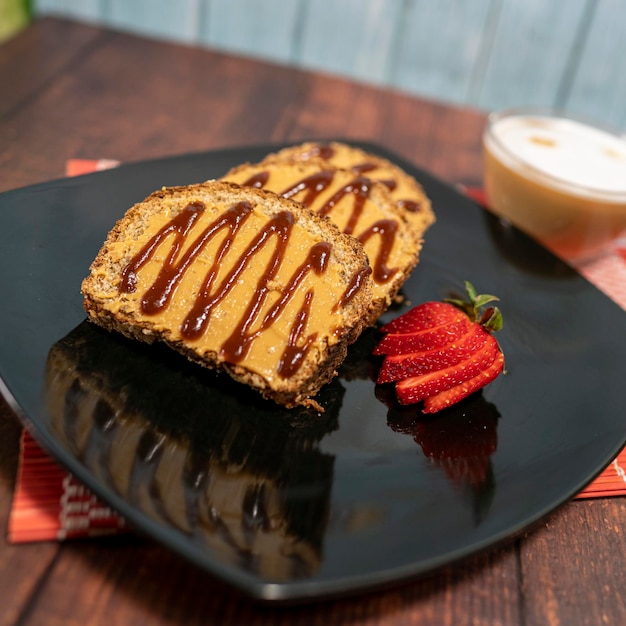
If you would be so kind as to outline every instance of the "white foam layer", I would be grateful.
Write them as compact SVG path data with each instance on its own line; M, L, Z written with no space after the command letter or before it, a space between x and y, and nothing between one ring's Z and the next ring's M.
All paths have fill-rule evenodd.
M515 116L497 120L492 127L491 133L503 147L519 159L566 184L578 185L587 188L591 192L608 192L612 194L626 194L626 140L606 132L573 120L536 116ZM489 145L502 159L506 156L492 140Z

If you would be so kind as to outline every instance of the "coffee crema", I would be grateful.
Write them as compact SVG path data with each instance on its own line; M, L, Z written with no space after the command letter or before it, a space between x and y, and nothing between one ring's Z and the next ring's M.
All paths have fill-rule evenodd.
M535 237L562 257L574 260L595 255L626 227L626 141L618 136L575 119L548 113L513 112L491 115L484 137L484 158L485 190L489 206L496 213Z

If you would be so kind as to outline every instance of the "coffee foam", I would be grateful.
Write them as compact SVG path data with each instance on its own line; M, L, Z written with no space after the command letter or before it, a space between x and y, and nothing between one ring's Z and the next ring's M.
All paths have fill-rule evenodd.
M614 135L573 120L538 116L520 116L499 119L492 125L489 149L514 168L512 161L517 159L555 179L555 185L576 185L576 189L568 186L568 192L591 197L605 193L622 195L619 201L623 202L626 194L626 141Z

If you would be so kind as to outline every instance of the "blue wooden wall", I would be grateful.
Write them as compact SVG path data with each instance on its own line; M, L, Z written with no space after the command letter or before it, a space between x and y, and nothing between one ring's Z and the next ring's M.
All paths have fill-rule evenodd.
M376 85L389 85L412 94L486 110L522 105L555 106L626 130L626 0L34 0L35 13L63 15L157 38L194 44L341 75Z

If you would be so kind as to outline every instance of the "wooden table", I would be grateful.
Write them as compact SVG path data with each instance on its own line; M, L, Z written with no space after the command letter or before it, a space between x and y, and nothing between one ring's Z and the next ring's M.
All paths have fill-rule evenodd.
M480 141L484 115L326 76L186 47L160 43L66 21L45 18L0 48L0 191L63 176L66 158L107 158L130 161L231 146L334 137L375 141L451 183L479 184L481 176ZM626 498L572 501L531 530L503 546L428 577L383 591L301 607L260 607L151 541L133 536L111 539L11 546L4 542L0 550L0 625L81 624L319 624L450 625L477 624L529 625L626 624L626 565ZM4 401L0 402L0 520L5 529L15 477L20 425Z

